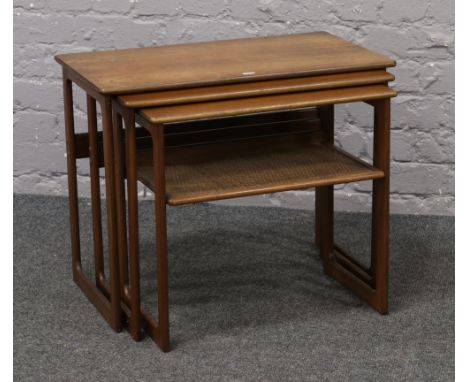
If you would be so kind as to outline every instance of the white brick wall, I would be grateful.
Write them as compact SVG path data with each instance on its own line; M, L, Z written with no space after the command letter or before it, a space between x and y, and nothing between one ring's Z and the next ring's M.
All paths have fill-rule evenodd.
M31 193L66 194L66 170L62 107L61 71L52 56L62 52L168 44L172 43L325 30L397 59L397 67L391 70L398 78L394 85L401 93L392 102L392 157L391 212L396 213L454 214L454 2L446 0L389 0L325 1L287 0L150 0L14 0L14 192ZM370 159L372 149L371 116L369 107L361 105L337 106L337 140L345 148ZM313 208L313 192L291 192L228 202L239 204L281 205L296 208ZM370 202L368 183L336 187L338 209L367 210ZM87 167L84 163L80 168L81 194L87 195ZM82 96L77 109L77 127L85 128Z

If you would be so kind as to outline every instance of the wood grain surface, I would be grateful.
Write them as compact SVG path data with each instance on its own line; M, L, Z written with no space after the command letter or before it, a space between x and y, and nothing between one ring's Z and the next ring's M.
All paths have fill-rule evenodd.
M145 108L166 105L197 102L202 102L225 99L242 98L264 95L299 92L303 91L316 90L383 83L387 83L394 80L394 76L384 70L377 70L373 71L368 71L338 74L322 75L316 76L253 82L236 84L212 86L145 93L141 93L125 95L119 97L119 101L124 105L131 108Z
M107 94L124 94L158 90L263 80L380 69L396 65L393 60L325 32L239 39L152 47L64 54L55 57L57 61L100 93Z
M396 91L384 85L373 85L369 86L361 86L339 89L324 90L313 92L305 92L239 99L201 103L186 104L171 106L165 106L157 108L143 109L138 113L142 118L154 124L173 122L179 121L203 119L279 110L284 110L322 105L348 102L363 101L392 97L396 95Z

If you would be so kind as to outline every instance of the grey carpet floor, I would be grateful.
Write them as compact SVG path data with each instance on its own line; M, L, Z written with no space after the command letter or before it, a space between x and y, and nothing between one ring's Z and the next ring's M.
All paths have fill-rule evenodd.
M126 332L114 333L71 280L70 250L67 199L58 197L23 196L14 197L14 380L23 381L449 381L454 380L454 219L449 217L411 216L391 216L391 235L390 314L383 317L323 273L317 251L313 244L314 221L312 212L276 208L232 207L201 204L168 209L170 273L170 319L173 350L164 355L148 337L136 344ZM369 214L336 213L336 240L363 258L368 257ZM154 306L152 204L144 201L141 205L143 299L148 306ZM92 247L89 203L84 199L81 204L83 247L83 257L88 258ZM94 263L86 260L85 264L90 270Z

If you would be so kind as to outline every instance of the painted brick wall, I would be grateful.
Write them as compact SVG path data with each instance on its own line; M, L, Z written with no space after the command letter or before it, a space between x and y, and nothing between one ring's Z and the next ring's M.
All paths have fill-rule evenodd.
M61 73L52 56L60 52L145 46L197 41L325 30L392 57L399 63L392 71L398 77L394 85L401 92L392 102L392 160L391 213L454 214L454 2L449 0L384 0L332 1L280 0L175 0L169 1L129 0L14 0L14 191L20 193L66 194L66 167L62 107ZM337 106L337 140L344 148L369 159L372 151L371 108L365 105ZM294 208L313 208L313 192L302 191L233 200L226 203L288 206ZM370 202L368 182L337 187L337 209L367 210ZM85 129L84 97L77 93L78 103L76 109L78 130ZM88 194L88 169L86 163L79 166L81 195Z

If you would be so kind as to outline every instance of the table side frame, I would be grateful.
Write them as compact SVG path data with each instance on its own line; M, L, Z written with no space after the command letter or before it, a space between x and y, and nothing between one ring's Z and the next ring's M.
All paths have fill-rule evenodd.
M166 198L165 187L165 160L164 125L154 126L139 120L139 124L149 132L153 146L154 175L159 192L154 193L154 201L156 232L157 297L158 316L156 321L151 315L141 304L139 273L139 247L137 175L136 117L134 110L122 106L118 101L114 99L113 106L114 120L121 121L114 124L114 131L117 136L123 120L125 125L125 143L124 147L125 155L117 155L115 159L116 168L126 167L127 184L129 227L128 237L129 243L129 253L123 253L126 249L126 244L119 248L119 259L129 256L130 272L130 283L123 296L125 304L131 308L128 314L129 333L137 341L141 340L141 332L142 326L164 352L168 352L170 348L169 323L168 263L167 252ZM121 220L118 230L119 236L126 239L126 231L124 227L125 215L125 193L119 193L116 206ZM116 179L116 187L120 188L126 180L119 175ZM125 157L126 163L122 163Z
M334 278L361 298L366 301L376 310L382 314L388 314L388 277L389 255L389 220L390 132L390 98L367 102L374 108L374 141L373 166L383 171L385 175L383 178L373 180L372 191L372 223L371 246L371 264L368 268L355 259L343 249L334 243L333 234L333 217L334 213L333 186L320 187L316 189L316 244L319 248L325 273ZM322 109L325 127L328 131L329 142L333 144L334 128L333 106Z
M115 194L113 152L111 98L96 92L94 88L71 71L63 67L64 116L66 136L70 220L73 279L83 292L109 324L114 331L118 332L122 331L122 319L120 295L119 264L116 254L117 247L116 238L117 229L114 216ZM76 143L73 103L73 83L85 91L87 100L89 149L90 159L91 192L95 269L95 284L86 276L82 269L79 219ZM109 265L109 283L105 279L102 245L102 230L100 190L99 181L99 157L97 136L96 102L100 104L102 117L106 187Z

